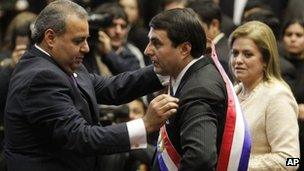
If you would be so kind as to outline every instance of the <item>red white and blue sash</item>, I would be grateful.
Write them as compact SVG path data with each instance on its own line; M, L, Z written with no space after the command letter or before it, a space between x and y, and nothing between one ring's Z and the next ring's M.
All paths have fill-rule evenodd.
M181 157L172 144L168 136L165 125L161 127L159 135L157 150L158 150L158 160L159 166L161 171L177 171L179 167L179 162L180 164Z
M211 56L215 64L226 84L227 93L228 97L228 105L227 110L226 121L221 145L220 152L217 164L217 171L246 171L248 167L251 145L251 141L248 127L242 113L240 105L237 97L234 91L233 86L227 75L218 60L214 45L212 43L212 54ZM181 157L175 149L171 142L166 131L165 124L161 129L157 147L158 151L158 161L161 171L176 171L178 170Z
M247 171L249 160L251 146L251 142L249 130L241 109L238 99L233 88L232 84L220 63L217 56L214 44L212 44L212 54L211 56L217 68L220 72L226 84L226 88L228 97L228 103L225 126L220 151L220 152L217 164L217 171Z

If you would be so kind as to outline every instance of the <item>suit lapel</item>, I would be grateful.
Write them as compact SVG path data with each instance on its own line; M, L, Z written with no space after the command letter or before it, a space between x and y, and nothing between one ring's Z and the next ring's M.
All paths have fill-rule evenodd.
M74 84L74 82L69 77L57 63L54 59L41 51L34 46L32 46L28 52L34 54L34 56L29 54L28 58L36 56L41 57L57 66L58 68L58 72L61 72L68 77L71 84L73 97L75 98L75 106L78 111L80 111L82 107L83 108L84 108L82 100L83 100L79 91L85 92L85 95L89 98L90 102L87 103L92 103L94 111L88 111L86 112L91 112L91 116L84 116L84 113L82 113L83 117L84 117L90 121L97 122L98 122L99 114L98 107L95 96L94 87L90 86L91 80L88 79L90 78L84 74L88 74L81 71L76 71L77 75L76 79L78 86Z
M196 62L187 70L180 83L174 96L175 97L179 98L180 94L180 93L182 90L187 81L193 73L201 68L206 66L207 65L212 63L212 59L208 56L205 55L205 57L201 59ZM177 118L177 121L179 117L177 113L176 115L172 115L169 119L169 122L166 122L166 127L169 129L175 129L177 128L173 125L175 124L171 124L169 123L174 123ZM170 130L169 133L170 135Z
M72 79L71 77L70 82L72 86L72 90L75 104L76 109L81 112L82 116L87 120L85 121L92 122L93 120L90 114L90 109L88 105L85 103L88 103L83 100L85 100L82 96L80 91L77 85Z
M201 68L206 66L207 65L212 63L212 61L210 57L211 56L205 55L204 57L196 62L187 70L180 83L175 94L176 97L179 97L179 94L181 90L185 84L192 74L193 73Z
M92 116L94 121L98 121L99 116L98 105L96 99L95 91L94 90L94 86L93 88L92 84L87 84L91 82L91 81L88 76L85 76L86 73L76 71L77 77L76 75L77 84L78 82L78 87L82 93L88 97L90 101L94 111L91 111Z

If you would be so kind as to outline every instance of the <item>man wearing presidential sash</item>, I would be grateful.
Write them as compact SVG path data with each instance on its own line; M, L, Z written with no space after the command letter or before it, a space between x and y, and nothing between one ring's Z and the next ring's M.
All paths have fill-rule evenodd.
M234 149L233 141L242 142L244 137L234 140L234 130L237 120L243 123L242 117L236 118L235 112L241 110L233 105L239 104L233 97L233 90L230 82L227 76L221 67L216 64L217 59L210 54L206 54L206 36L200 21L195 13L190 9L173 9L161 13L155 16L150 22L149 43L146 48L145 52L151 59L154 66L154 71L161 75L170 76L170 83L168 93L180 99L179 108L176 114L168 119L165 125L160 129L160 133L157 153L154 159L152 170L220 170L231 170L237 169L234 164L229 163L233 158L230 152L238 151ZM242 152L242 145L238 145L240 154L233 162L238 164L242 158L242 154L248 154L249 150ZM245 170L248 162L245 160ZM240 130L244 132L244 126ZM250 146L243 149L250 149ZM226 125L227 121L230 125Z

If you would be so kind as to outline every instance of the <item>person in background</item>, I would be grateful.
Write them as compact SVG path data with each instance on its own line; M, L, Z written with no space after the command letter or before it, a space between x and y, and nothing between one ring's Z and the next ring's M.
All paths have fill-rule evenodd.
M163 10L168 10L178 8L185 8L187 3L187 0L163 0L162 4Z
M147 171L151 168L149 166L152 161L153 155L155 150L155 146L151 145L151 141L149 136L147 140L148 144L147 149L143 150L134 150L130 152L124 153L115 154L103 156L100 161L107 164L100 170L105 171L134 171L136 170ZM141 98L137 98L127 104L129 109L129 117L127 118L116 119L114 124L120 123L120 122L133 120L141 118L146 114L147 108L142 99Z
M304 111L304 74L303 76L304 70L304 17L298 18L290 18L285 21L283 28L283 46L285 51L283 55L288 61L292 63L295 68L295 78L291 84L291 88L293 92L299 106L299 118L298 116L299 122L300 131L299 138L300 136L301 159L300 170L304 168Z
M207 36L212 42L215 46L216 51L220 62L224 69L230 79L232 79L231 73L230 72L228 62L229 64L229 53L230 51L228 45L228 40L226 36L222 31L221 33L221 18L222 20L221 12L219 6L215 4L212 0L198 0L194 1L189 1L187 7L188 7L194 10L199 16L202 22ZM210 44L209 47L210 49Z
M4 170L5 163L3 158L4 158L2 151L3 151L4 128L3 120L5 107L9 86L9 82L12 74L15 68L21 57L32 43L30 35L31 31L30 32L30 27L35 18L34 17L35 15L31 13L25 12L26 13L21 13L16 16L11 22L10 27L11 31L10 33L11 37L6 39L10 40L9 41L8 57L4 58L0 63L0 149L1 153L0 160L0 170Z
M10 78L13 71L16 65L22 56L31 44L32 42L30 35L31 37L31 32L30 28L35 19L32 13L24 12L26 13L21 13L16 16L12 21L9 27L11 31L7 31L9 32L11 37L7 38L9 46L8 53L8 57L4 58L0 63L0 83L1 81L0 88L0 110L1 122L3 119L4 109L6 100L9 83Z
M275 37L272 31L267 25L257 21L251 21L239 26L230 36L231 58L231 66L232 72L236 80L235 90L246 118L250 130L252 141L251 153L249 163L249 170L254 170L258 171L265 170L282 170L297 169L293 167L286 166L286 162L287 158L299 158L299 145L297 117L298 117L298 106L292 93L289 87L281 77L279 67L279 56Z
M42 171L67 170L80 171L86 170L93 171L100 169L108 163L98 163L100 155L111 154L144 148L148 145L146 135L154 131L158 130L169 116L176 112L178 100L168 95L161 95L152 100L144 117L129 122L106 126L101 125L98 120L99 116L98 104L108 104L117 105L128 102L147 93L163 88L159 78L154 72L152 67L148 67L135 71L121 74L114 77L102 77L95 74L89 74L82 64L84 54L89 52L88 40L89 34L88 15L84 8L69 0L59 0L51 3L42 10L37 17L33 28L32 37L34 44L22 57L16 66L10 82L4 116L5 128L5 139L4 152L8 170L21 171L37 170Z
M6 30L4 38L3 47L1 47L1 49L0 62L7 58L11 59L10 58L15 47L15 42L13 39L15 38L16 30L17 28L24 27L24 25L29 25L29 23L33 23L37 15L33 13L26 11L25 11L16 15L9 23ZM27 33L25 34L29 34L31 33ZM8 62L7 60L6 62Z
M133 44L138 48L139 48L142 53L144 53L145 48L148 43L148 39L147 37L148 31L146 27L144 26L143 13L143 4L142 0L119 0L119 4L123 7L128 17L128 21L130 26L130 29L128 33L127 40ZM151 64L149 57L145 56L144 57L145 65L147 65Z
M231 33L236 27L236 26L233 22L232 18L227 15L220 9L221 14L221 18L220 21L221 21L220 26L221 32L222 32L228 37ZM188 6L193 3L200 3L209 2L211 1L215 4L220 8L220 3L219 0L187 0L187 6Z
M296 70L296 76L295 81L291 87L298 102L300 111L299 116L299 118L303 120L304 118L304 88L303 90L304 82L304 74L303 76L304 68L304 19L302 18L296 18L292 19L288 19L285 23L283 29L283 42L285 53L283 54L285 58L289 61L295 66Z
M273 15L272 18L274 18L278 19L277 15L276 17L273 11L270 10L272 9L268 6L269 5L259 0L250 0L252 1L248 1L245 6L244 9L243 13L241 19L242 17L242 20L252 14L257 13L264 10L271 11L269 12ZM276 32L274 32L274 33L276 37Z
M106 26L100 26L98 34L93 36L98 36L98 42L92 42L98 44L90 44L90 46L98 46L94 49L87 55L88 59L93 59L96 64L103 62L109 70L111 75L116 75L125 71L133 71L140 68L145 66L143 56L139 49L126 40L127 38L129 30L129 25L127 15L119 4L115 3L105 3L95 9L93 13L96 14L106 15L106 14L111 16L110 20L110 24ZM89 71L91 67L86 66ZM103 75L103 73L97 72L99 74Z
M132 120L140 118L144 116L146 112L146 106L142 100L141 99L137 99L135 100L131 101L133 102L128 103L129 109L129 118Z

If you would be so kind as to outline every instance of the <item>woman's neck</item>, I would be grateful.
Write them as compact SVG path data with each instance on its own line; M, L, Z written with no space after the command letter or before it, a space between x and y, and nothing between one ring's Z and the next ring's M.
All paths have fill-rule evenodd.
M259 78L254 81L248 82L248 83L246 82L242 82L243 86L243 88L241 92L242 96L246 96L251 94L251 93L258 84L263 81L263 77L261 77Z

